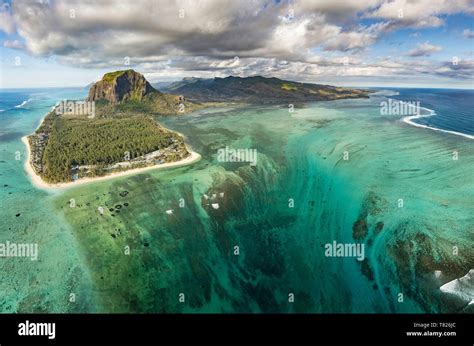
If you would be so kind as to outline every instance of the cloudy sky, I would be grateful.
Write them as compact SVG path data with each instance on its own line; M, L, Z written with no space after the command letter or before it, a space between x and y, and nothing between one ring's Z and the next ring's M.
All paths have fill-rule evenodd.
M0 78L1 88L83 86L98 79L104 72L131 67L142 73L152 82L177 80L189 76L211 78L232 75L242 76L263 75L299 81L351 86L401 86L474 88L474 0L303 0L299 1L253 0L21 0L0 1L0 49L1 59Z

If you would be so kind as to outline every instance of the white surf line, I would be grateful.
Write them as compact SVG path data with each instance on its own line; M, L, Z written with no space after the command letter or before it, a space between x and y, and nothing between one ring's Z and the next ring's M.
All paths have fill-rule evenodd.
M22 102L21 104L14 106L14 108L21 108L28 103L32 101L32 100L30 97L29 99Z
M371 94L371 96L383 96L387 97L392 96L398 96L399 94L399 92L398 91L386 90L380 90Z
M464 301L468 305L474 304L474 269L471 269L466 275L460 278L457 278L441 286L440 289L441 292L450 294L456 296Z
M437 114L436 113L435 111L424 107L419 107L419 108L427 111L430 113L424 115L420 114L409 116L402 118L402 121L410 125L418 127L446 133L452 134L464 137L470 139L474 139L474 136L459 132L455 131L441 129L434 127L433 127L426 125L418 124L412 120L426 117L430 117ZM404 103L411 107L415 107L415 106L409 103L403 101L397 100L401 103Z

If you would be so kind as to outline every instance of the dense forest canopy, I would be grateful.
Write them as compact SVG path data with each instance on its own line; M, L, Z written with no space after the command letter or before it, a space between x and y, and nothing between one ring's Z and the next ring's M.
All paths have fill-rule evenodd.
M71 166L76 165L95 165L102 166L124 161L128 153L131 159L158 150L171 144L175 135L159 126L153 119L139 116L131 118L105 119L56 119L49 133L49 139L43 157L44 170L43 174L45 179L52 182L66 181L71 179Z

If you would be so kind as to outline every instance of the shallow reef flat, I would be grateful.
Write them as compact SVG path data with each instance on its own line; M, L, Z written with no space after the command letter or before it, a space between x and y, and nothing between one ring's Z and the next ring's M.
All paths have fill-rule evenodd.
M98 300L95 310L110 312L443 312L466 311L467 302L438 290L442 285L466 274L474 265L472 250L474 222L474 177L465 173L474 167L473 143L469 139L409 126L400 120L380 115L377 101L366 99L314 104L291 113L285 107L249 107L198 112L176 118L159 119L166 127L183 133L193 148L202 155L202 160L191 166L142 174L74 188L54 198L55 209L64 215L86 259ZM325 257L324 245L334 242L365 244L365 259ZM252 148L258 151L258 163L255 167L243 162L218 162L217 151L227 146L234 148ZM295 295L294 303L288 303L289 292ZM70 207L70 199L75 199L75 208ZM453 160L453 151L459 154L458 160Z

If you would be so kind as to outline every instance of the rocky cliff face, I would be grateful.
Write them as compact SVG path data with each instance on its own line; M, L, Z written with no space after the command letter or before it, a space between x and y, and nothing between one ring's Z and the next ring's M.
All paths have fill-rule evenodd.
M97 82L90 88L88 96L86 100L91 101L106 100L113 104L119 103L123 101L141 101L145 95L153 93L161 94L150 85L143 75L133 70L126 70L108 73L103 76L102 80Z

